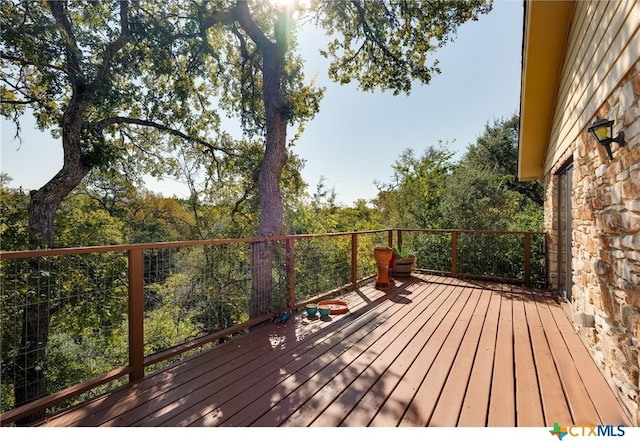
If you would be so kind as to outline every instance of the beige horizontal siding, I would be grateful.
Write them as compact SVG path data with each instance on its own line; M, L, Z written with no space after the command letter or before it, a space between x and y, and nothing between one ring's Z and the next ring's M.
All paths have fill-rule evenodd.
M545 174L561 158L572 142L590 125L597 111L630 68L640 59L640 1L577 2L568 38L558 90L545 164Z

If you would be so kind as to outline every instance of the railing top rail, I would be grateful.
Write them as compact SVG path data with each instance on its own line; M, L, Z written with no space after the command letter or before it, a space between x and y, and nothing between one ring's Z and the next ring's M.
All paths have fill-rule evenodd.
M450 233L454 232L461 233L486 234L501 234L518 235L527 234L544 235L547 233L540 231L518 231L496 230L482 230L460 229L433 229L411 228L393 228L392 230L396 231L411 232L422 232L445 233Z
M148 249L157 249L209 245L219 245L245 243L252 243L268 241L277 241L293 239L307 239L327 237L345 236L355 234L372 234L393 231L443 233L451 233L496 234L518 235L527 234L544 235L544 232L476 230L458 229L431 229L409 228L391 228L386 229L313 234L304 234L266 237L231 238L168 242L113 245L46 249L13 251L0 251L0 260L4 260L53 256L113 252L127 252L131 250Z
M56 248L32 250L12 251L0 251L0 260L4 260L66 255L114 252L127 252L132 250L147 249L157 249L196 246L209 245L219 245L245 243L254 243L268 241L282 241L290 239L307 239L323 237L348 236L354 234L371 234L391 231L390 229L374 230L313 234L304 234L280 236L237 238L215 239L184 241L129 244L96 246L61 248Z

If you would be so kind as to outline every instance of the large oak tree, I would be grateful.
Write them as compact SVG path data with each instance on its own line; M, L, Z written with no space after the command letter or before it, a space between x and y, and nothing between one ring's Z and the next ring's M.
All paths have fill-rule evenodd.
M63 166L44 186L31 192L29 206L30 248L54 247L54 217L60 203L93 168L117 168L121 165L135 163L138 173L154 171L165 163L161 160L169 136L198 148L210 160L235 153L215 142L219 118L208 101L214 84L198 80L200 72L207 71L187 40L178 39L157 23L158 9L171 7L159 2L142 3L123 1L96 2L34 1L4 1L0 3L0 24L2 39L0 50L0 113L15 122L20 137L20 116L27 110L32 112L40 129L51 129L54 137L61 139ZM60 303L51 301L40 303L49 297L34 291L23 308L21 353L26 356L15 358L25 386L15 388L15 405L27 403L47 392L43 374L47 368L45 354L51 317L59 310ZM37 273L37 262L32 270Z
M321 92L299 83L300 61L295 55L295 32L303 22L323 29L333 37L322 54L330 59L329 74L332 79L342 84L356 81L365 92L377 89L390 90L395 94L410 93L414 82L428 84L433 74L440 73L437 61L430 58L433 53L453 38L459 25L490 10L490 3L482 1L368 1L364 0L334 1L313 0L309 2L257 1L204 1L194 4L204 38L215 53L221 38L228 42L225 61L235 60L234 73L224 89L222 104L241 113L244 128L251 133L264 134L265 151L258 174L258 185L260 216L258 235L265 237L278 236L283 233L283 203L280 182L283 168L287 161L287 125L312 117L316 111ZM251 317L267 312L271 293L272 249L267 242L255 245L252 268L253 287L250 310Z

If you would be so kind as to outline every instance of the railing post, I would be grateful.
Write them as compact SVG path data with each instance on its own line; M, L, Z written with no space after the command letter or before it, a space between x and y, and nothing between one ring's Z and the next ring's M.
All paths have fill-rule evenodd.
M397 230L397 248L400 249L402 248L402 230Z
M451 234L451 276L456 278L457 274L457 247L458 231L452 231Z
M388 230L388 247L392 248L393 246L393 229L389 229L391 230ZM400 235L399 229L398 231L398 235Z
M550 287L551 285L550 277L549 260L549 242L548 233L544 231L543 235L544 247L544 273L545 271L544 277L545 287Z
M358 260L357 252L358 250L358 241L357 236L359 235L355 232L351 234L351 284L354 291L357 287Z
M136 381L144 378L144 300L143 293L144 287L143 276L144 262L142 249L133 249L128 251L128 301L129 305L128 312L129 340L129 366L134 369L129 375L129 381Z
M295 307L296 303L295 280L295 238L289 237L286 241L286 251L287 267L289 283L289 312L293 314Z
M524 238L524 282L526 286L530 286L531 282L531 270L530 266L531 250L531 233L526 232Z

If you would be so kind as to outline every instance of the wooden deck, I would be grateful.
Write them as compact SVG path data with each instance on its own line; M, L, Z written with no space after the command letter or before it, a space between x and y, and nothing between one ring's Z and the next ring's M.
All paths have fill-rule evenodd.
M351 311L325 320L307 318L303 311L284 324L269 324L181 363L48 419L44 426L331 426L505 426L552 427L555 422L564 425L631 424L568 320L562 305L550 292L514 286L422 275L396 282L395 288L384 292L369 285L346 296Z

